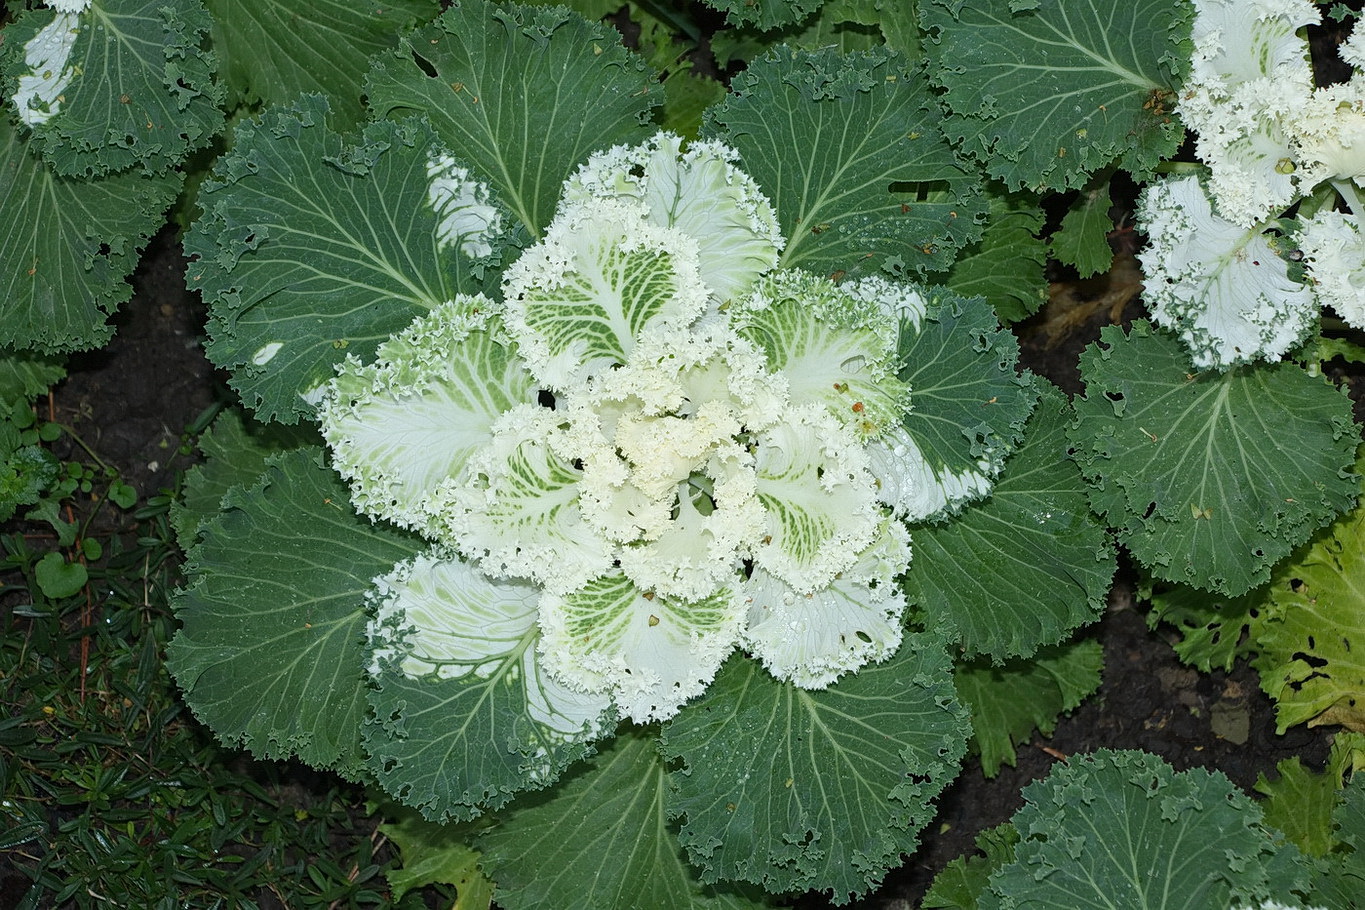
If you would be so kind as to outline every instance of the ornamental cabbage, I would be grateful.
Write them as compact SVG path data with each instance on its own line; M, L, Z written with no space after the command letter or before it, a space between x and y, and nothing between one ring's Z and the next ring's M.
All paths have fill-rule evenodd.
M924 299L910 287L874 278L841 286L808 272L775 269L783 243L772 207L724 145L660 134L643 145L599 152L566 183L557 213L541 239L503 273L502 299L458 294L380 346L372 364L349 358L324 392L318 411L322 430L358 510L425 536L431 551L378 581L371 641L413 679L441 666L470 668L505 657L506 643L538 624L537 648L522 654L522 679L535 680L536 716L566 739L599 735L611 710L639 722L666 719L705 689L729 654L741 646L780 679L813 689L896 651L906 599L894 580L910 563L909 537L899 517L933 513L918 485L930 473L904 428L911 392L900 378L899 336L923 317ZM497 227L485 192L437 161L428 171L450 203L454 243ZM968 483L950 499L981 493L985 474Z

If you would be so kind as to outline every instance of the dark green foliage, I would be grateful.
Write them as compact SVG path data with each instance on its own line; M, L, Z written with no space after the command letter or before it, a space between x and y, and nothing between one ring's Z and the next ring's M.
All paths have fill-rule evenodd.
M162 656L174 626L166 599L178 582L178 560L166 516L170 496L162 495L130 513L104 511L98 540L77 514L83 545L66 552L50 534L0 536L0 698L6 706L0 729L0 899L6 907L41 908L109 906L136 908L393 906L385 874L397 867L397 855L378 828L382 820L369 814L361 790L293 765L255 762L215 744L180 703ZM53 557L88 571L89 583L67 598L48 597L37 575L44 559ZM414 890L398 906L423 907L424 893Z

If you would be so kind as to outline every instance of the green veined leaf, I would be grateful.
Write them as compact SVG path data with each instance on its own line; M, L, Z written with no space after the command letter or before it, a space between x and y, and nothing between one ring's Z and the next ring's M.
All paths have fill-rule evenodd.
M920 0L919 8L932 78L946 90L942 101L950 113L944 126L949 138L984 163L989 173L1013 188L1081 187L1090 174L1114 164L1144 180L1160 160L1172 156L1184 135L1183 125L1169 112L1190 60L1192 6L1172 0L1135 0L1116 5L1095 0L1036 0L1026 3L983 0Z
M1055 765L1049 777L1024 788L1025 805L1011 820L1023 838L1015 845L1015 859L990 877L990 891L979 902L980 910L1054 910L1060 906L1077 910L1112 910L1117 907L1147 910L1177 906L1191 910L1216 910L1283 897L1306 886L1308 869L1297 850L1263 826L1261 810L1222 774L1198 768L1177 772L1154 754L1102 750L1091 755L1073 756L1069 763Z
M561 453L558 435L560 419L554 410L526 403L505 413L494 428L489 444L472 455L460 483L447 485L445 499L428 499L434 533L444 544L458 549L465 557L477 561L489 576L529 578L560 594L575 589L609 569L613 560L611 545L585 525L579 501L581 471Z
M7 92L19 109L20 119L32 126L36 145L58 174L86 177L120 171L139 165L151 172L161 172L183 161L189 153L206 145L223 128L222 89L214 80L215 56L204 46L211 19L200 0L96 0L79 15L46 9L27 11L6 29L4 70ZM44 77L55 68L57 80Z
M1347 397L1323 379L1311 376L1292 363L1191 374L1180 342L1140 320L1126 337L1119 328L1105 327L1100 344L1089 347L1081 359L1086 395L1075 402L1079 420L1071 435L1076 458L1089 481L1091 506L1117 531L1119 539L1154 576L1232 595L1240 594L1269 579L1270 567L1356 500L1360 480L1350 470L1360 438Z
M224 514L201 525L202 540L189 550L188 585L174 604L182 627L168 649L169 666L192 709L225 743L244 746L260 758L298 757L307 763L356 776L362 768L361 729L367 711L364 675L365 596L374 578L421 549L417 539L378 527L350 510L344 483L321 463L322 450L310 446L274 456L254 486L233 488L224 499Z
M422 818L415 810L390 803L381 806L382 815L390 820L379 826L379 831L401 850L401 866L387 870L385 875L393 892L393 901L401 901L404 895L433 883L445 883L457 886L458 899L452 910L487 908L491 905L494 885L479 869L481 855L469 845L477 828L472 825L439 824Z
M1045 384L1042 398L1030 422L1025 442L1007 464L988 499L971 506L951 522L911 527L916 553L904 583L910 600L930 623L947 621L956 626L966 655L987 655L995 659L1032 656L1038 648L1062 641L1071 631L1099 617L1117 564L1114 549L1100 523L1090 514L1083 479L1067 457L1071 413L1063 394Z
M922 828L935 814L931 802L956 773L968 730L966 713L956 701L941 635L911 632L891 660L866 667L822 691L809 691L776 681L752 660L733 656L704 696L689 705L664 728L661 745L666 760L679 763L670 775L669 812L685 819L680 837L705 881L736 879L757 883L771 891L816 889L829 891L841 903L872 888L901 856L914 850Z
M1111 205L1109 185L1107 181L1100 185L1082 192L1064 217L1059 229L1050 239L1050 248L1055 258L1062 262L1075 267L1080 278L1084 279L1109 270L1113 260L1113 252L1107 237L1114 224L1109 212Z
M1024 194L1009 194L999 190L997 184L989 184L987 191L989 210L988 220L980 241L969 246L957 258L948 272L938 280L963 297L981 296L991 303L1002 322L1011 323L1024 319L1039 309L1047 298L1047 285L1043 277L1047 254L1046 244L1038 237L1045 224L1044 214L1036 199Z
M1035 731L1050 736L1060 716L1071 711L1100 687L1103 656L1099 641L1083 640L1045 648L1027 660L1015 660L996 667L982 659L959 665L954 675L960 698L971 709L973 732L972 747L980 756L984 776L995 777L1002 764L1016 765L1015 745L1031 737Z
M941 288L929 288L918 298L922 308L904 308L900 316L898 348L899 378L910 390L911 406L898 428L869 446L875 463L887 466L876 472L883 485L881 497L908 521L939 520L987 493L1010 452L1018 445L1037 394L1031 380L1017 371L1018 343L1013 334L1002 329L992 308L981 298L962 298Z
M58 176L43 164L7 119L0 116L0 210L6 214L0 226L0 246L6 251L0 271L0 346L53 353L93 348L105 344L114 331L107 321L117 307L131 296L132 289L126 280L136 265L138 252L162 222L182 183L179 173L154 176L135 171L87 180Z
M1184 585L1149 585L1149 591L1142 599L1150 601L1151 607L1147 614L1147 625L1154 630L1162 622L1174 626L1182 636L1171 645L1182 661L1205 673L1215 668L1230 671L1237 659L1255 654L1256 642L1249 632L1265 594L1259 587L1234 598Z
M647 138L644 125L652 108L663 100L645 63L621 47L619 33L560 8L499 7L480 0L460 0L432 24L404 38L396 52L379 57L367 81L368 104L380 116L424 113L450 151L488 179L526 230L537 238L550 221L564 182L591 153L618 144L632 144Z
M633 728L628 728L556 789L531 795L515 805L477 841L485 867L497 882L496 901L508 910L580 907L648 908L652 910L757 910L761 905L728 886L703 886L687 861L670 820L666 799L667 775L652 738Z
M436 191L446 153L420 121L371 123L360 142L348 143L326 126L326 99L309 95L290 108L276 108L239 128L232 151L219 161L198 198L206 211L186 237L188 287L201 290L210 309L208 353L212 361L233 372L231 383L262 419L291 423L313 414L323 384L332 378L335 365L349 355L368 361L378 344L442 301L480 290L478 263L439 229L445 220Z
M763 0L759 3L748 0L706 0L708 6L726 13L727 23L733 26L751 25L765 31L793 24L799 21L821 6L826 0Z
M345 129L364 120L365 113L361 103L363 77L373 55L397 46L399 33L431 19L441 11L438 0L311 0L307 4L282 0L204 0L214 17L213 47L222 60L221 73L236 100L260 101L265 106L287 103L303 93L324 94L328 100L332 127Z
M962 169L937 129L938 116L925 81L907 68L904 58L883 49L842 56L830 49L808 52L782 47L753 62L732 84L732 95L708 113L704 131L738 150L743 167L772 199L788 242L779 265L785 268L799 267L822 275L860 277L883 269L915 273L948 267L956 251L980 235L979 220L985 206L978 178Z
M1309 898L1312 905L1325 907L1329 910L1353 910L1365 888L1365 774L1355 773L1341 795L1339 801L1333 812L1333 833L1339 845L1348 845L1350 850L1339 848L1320 865Z
M270 456L306 445L320 445L320 439L311 424L288 427L276 423L261 424L236 407L222 412L199 440L199 448L205 460L187 470L181 496L171 505L170 520L182 549L188 550L195 540L202 524L220 514L224 495L235 486L251 486L263 472Z
M371 772L388 791L432 820L467 820L503 805L518 790L547 786L571 762L591 753L591 741L609 730L615 720L608 697L570 690L548 674L538 653L537 588L523 582L492 580L458 559L425 554L377 580L377 612L370 628L373 721L364 731Z
M539 382L556 392L571 388L593 375L626 363L641 334L647 329L686 325L702 313L707 303L707 288L702 284L695 245L680 231L652 226L637 206L615 200L588 198L555 219L542 242L530 250L509 269L505 286L506 322Z

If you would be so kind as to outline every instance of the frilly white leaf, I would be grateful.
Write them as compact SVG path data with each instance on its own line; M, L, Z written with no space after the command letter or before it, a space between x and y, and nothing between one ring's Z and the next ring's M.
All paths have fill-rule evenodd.
M502 413L519 404L536 402L537 389L496 317L489 314L494 304L481 296L461 296L432 310L401 333L380 345L375 363L362 366L354 357L344 362L320 404L318 414L336 468L351 484L353 504L362 512L435 537L440 531L431 514L440 508L432 499L443 482L459 477L468 459L490 442L495 421Z
M754 342L766 356L769 369L784 376L793 402L820 402L859 438L873 437L899 422L909 405L908 388L895 376L896 322L888 307L878 300L855 296L827 279L800 271L784 271L765 276L731 314L731 321L741 336ZM895 288L891 282L878 279L878 287ZM914 293L906 288L898 296L909 297Z
M757 496L768 514L764 540L753 552L754 565L775 575L803 596L831 584L839 573L847 570L877 534L882 512L876 500L875 484L864 448L827 410L815 404L793 407L781 423L756 436Z
M566 741L588 739L604 733L608 699L566 688L542 670L538 656L537 605L541 591L523 581L490 579L460 559L426 553L398 564L393 571L375 581L375 613L368 626L371 651L370 674L380 676L389 665L410 679L424 678L486 680L495 675L507 675L525 688L525 715L544 728L544 735Z
M1289 119L1288 127L1295 140L1296 173L1295 178L1302 192L1309 192L1321 181L1334 179L1351 180L1365 187L1365 75L1357 73L1350 81L1314 89L1306 101L1297 106Z
M697 243L680 231L650 224L642 204L612 199L589 198L563 208L548 228L544 240L524 254L505 274L506 320L534 374L547 388L558 391L573 387L589 377L626 362L638 336L648 328L690 323L704 311L709 296L699 274Z
M684 153L680 136L661 131L647 143L634 146L618 146L593 156L566 185L562 207L587 197L639 199L646 206L650 223L679 230L697 242L702 279L720 303L742 294L757 277L775 267L784 242L772 206L753 179L733 165L738 153L718 141L692 142Z
M584 523L578 500L580 471L563 455L558 427L561 419L554 410L527 403L508 410L495 422L490 442L470 459L462 477L444 483L430 499L433 523L438 529L439 539L455 547L493 577L528 578L558 592L572 590L611 567L613 549Z
M741 644L776 678L790 681L803 688L820 689L829 686L844 673L884 659L894 653L901 640L905 595L894 580L910 562L909 536L900 521L885 521L875 541L826 588L803 596L767 571L756 568L742 590L748 605L747 624Z
M1145 296L1154 321L1179 333L1198 368L1225 368L1245 361L1278 359L1307 334L1317 313L1310 289L1289 278L1286 263L1276 254L1267 236L1254 227L1244 228L1214 213L1198 176L1188 176L1149 184L1141 199L1137 215L1149 242L1138 255L1147 278Z
M1296 195L1290 133L1285 120L1306 102L1314 86L1306 42L1296 30L1320 19L1316 8L1306 0L1198 0L1193 31L1195 45L1191 74L1179 96L1177 110L1187 125L1198 133L1197 152L1211 170L1210 189L1221 215L1239 226L1248 227L1285 208Z
M1365 329L1365 240L1358 215L1331 211L1321 211L1304 223L1297 239L1319 301L1332 307L1341 318L1356 328Z
M374 716L366 731L371 770L382 785L433 820L466 819L502 805L518 790L549 785L569 763L591 752L591 741L611 731L616 719L608 698L567 688L556 681L539 662L536 611L539 590L519 580L491 580L466 563L434 550L401 562L387 574L376 579L370 597L375 609L367 628L371 654L369 703Z
M640 724L673 716L685 702L703 692L738 641L745 610L732 588L695 602L659 597L641 590L618 570L604 575L566 595L545 594L540 603L542 662L566 685L587 692L608 692L622 713Z

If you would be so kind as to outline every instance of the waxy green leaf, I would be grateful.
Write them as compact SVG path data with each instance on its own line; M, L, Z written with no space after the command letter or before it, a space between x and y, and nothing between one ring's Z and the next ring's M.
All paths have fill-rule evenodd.
M206 211L186 237L188 287L202 292L210 308L208 354L215 363L233 372L232 384L262 419L293 423L314 413L321 386L333 377L334 366L348 355L370 360L378 344L442 301L480 290L478 263L440 235L442 216L433 204L431 168L445 153L427 125L416 121L371 123L359 142L349 142L326 127L327 102L319 96L306 96L291 108L275 108L238 129L231 153L220 159L198 199Z
M955 774L968 731L965 711L956 700L942 636L931 633L910 633L894 658L866 667L822 691L807 691L771 678L755 661L733 656L704 696L684 708L664 729L661 746L665 759L678 763L671 775L669 811L683 819L681 839L705 881L732 879L754 882L774 892L813 889L831 891L837 903L870 890L902 855L915 850L921 829L933 818L932 801Z
M980 235L979 220L985 207L978 178L961 167L936 128L939 117L926 82L899 56L882 48L845 56L829 48L808 53L783 46L756 60L734 80L730 97L709 111L704 132L738 149L744 169L755 178L774 203L787 243L779 266L803 268L827 277L859 277L885 270L915 274L948 267L956 251ZM800 150L793 154L775 154L775 150Z
M1137 321L1127 336L1115 326L1102 329L1101 343L1087 348L1080 365L1087 392L1074 403L1080 419L1071 434L1075 456L1090 483L1091 506L1118 532L1118 538L1154 576L1236 596L1269 579L1271 566L1356 500L1361 480L1351 470L1361 434L1352 419L1350 400L1326 380L1289 363L1228 371L1191 373L1187 356L1177 340Z
M233 488L223 499L223 514L200 525L201 541L189 549L188 584L174 602L182 627L168 649L169 666L194 713L226 743L243 746L261 758L297 758L356 777L362 770L361 729L367 710L364 679L365 596L374 578L421 549L418 539L373 525L350 508L344 483L321 463L322 450L308 446L274 456L254 486Z
M551 220L564 181L591 153L617 144L643 141L650 111L664 99L644 61L621 48L620 34L599 23L590 23L566 9L496 6L483 0L459 0L430 25L405 37L396 51L379 57L365 86L372 111L381 116L425 115L450 151L486 176L523 227L536 238Z
M1013 189L1079 188L1092 173L1116 163L1139 179L1147 178L1160 159L1173 155L1184 136L1184 127L1171 111L1190 58L1192 6L1170 0L1134 0L1116 5L1095 0L1038 0L1006 3L995 0L920 0L919 8L932 79L946 90L942 100L949 113L943 127L950 139Z

